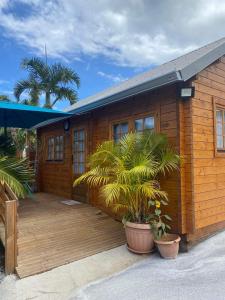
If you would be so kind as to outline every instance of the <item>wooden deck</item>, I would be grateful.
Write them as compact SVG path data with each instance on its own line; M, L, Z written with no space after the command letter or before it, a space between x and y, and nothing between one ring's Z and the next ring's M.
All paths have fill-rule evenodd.
M55 195L40 193L35 195L31 198L20 201L18 228L19 232L18 241L18 260L17 275L21 278L43 272L51 269L109 249L116 247L125 243L125 238L122 224L114 220L102 212L100 214L98 209L86 204L80 204L69 206L61 203L62 198Z

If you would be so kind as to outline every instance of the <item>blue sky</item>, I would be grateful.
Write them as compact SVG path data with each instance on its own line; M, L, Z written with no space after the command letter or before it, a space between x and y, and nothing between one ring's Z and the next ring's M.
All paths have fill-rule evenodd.
M81 86L78 92L80 100L95 93L120 82L130 77L196 48L202 45L220 38L224 35L223 29L225 25L225 5L218 0L206 1L185 0L181 1L175 0L162 1L144 0L129 0L122 2L118 0L85 0L0 0L0 93L8 95L13 99L13 87L16 81L26 77L26 73L20 69L20 63L23 58L35 56L44 57L44 45L47 45L48 63L61 62L73 68L79 75L81 79ZM57 104L57 108L62 109L69 105L66 101Z
M48 63L60 62L74 69L79 75L81 79L81 85L78 91L79 100L100 91L108 87L118 83L145 69L146 68L137 69L113 65L104 58L99 57L97 58L93 58L85 55L80 61L75 60L67 61L57 58L48 57ZM0 36L0 67L0 94L8 95L10 99L14 99L13 90L14 85L18 80L26 78L27 73L20 68L20 62L25 57L31 57L36 55L31 49L19 43L12 38L7 38L3 35ZM67 101L57 102L56 109L63 109L69 105ZM38 57L44 58L44 56L39 54Z

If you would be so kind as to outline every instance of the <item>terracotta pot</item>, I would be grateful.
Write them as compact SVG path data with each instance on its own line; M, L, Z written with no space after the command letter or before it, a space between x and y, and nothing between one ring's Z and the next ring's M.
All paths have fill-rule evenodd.
M157 244L157 246L161 256L164 258L169 259L174 259L177 257L179 249L179 243L181 239L177 234L167 234L159 240L154 240L155 244Z
M125 230L127 241L127 246L129 250L135 253L144 254L149 253L153 250L154 244L153 235L150 229L150 225L148 224L141 224L129 222L125 222Z

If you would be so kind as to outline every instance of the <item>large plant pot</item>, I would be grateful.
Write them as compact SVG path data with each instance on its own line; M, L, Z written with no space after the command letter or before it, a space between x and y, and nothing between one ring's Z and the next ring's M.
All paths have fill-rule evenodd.
M139 224L130 222L126 222L125 225L125 230L127 241L127 246L129 250L135 253L142 254L150 253L153 249L154 245L153 235L150 229L150 225L148 224Z
M154 241L157 246L161 256L166 259L174 259L177 257L179 249L179 243L181 239L180 236L179 236L175 234L167 234L164 236L159 240L154 240Z

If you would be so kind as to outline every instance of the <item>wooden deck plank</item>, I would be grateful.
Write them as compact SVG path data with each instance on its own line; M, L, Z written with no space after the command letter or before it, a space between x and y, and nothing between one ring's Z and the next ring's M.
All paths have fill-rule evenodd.
M19 208L18 237L18 260L17 275L21 278L47 271L51 269L86 257L121 245L125 243L125 238L122 224L114 220L105 214L99 212L99 210L86 204L81 204L70 206L61 203L62 198L55 195L40 193L35 195L30 199L21 200Z

